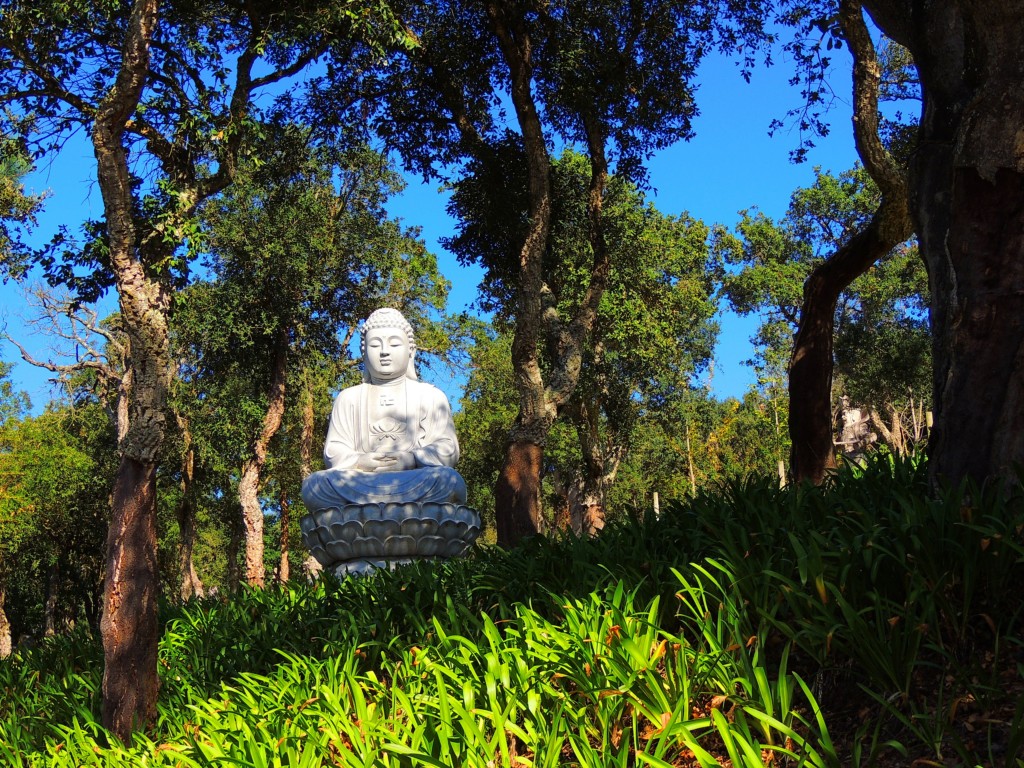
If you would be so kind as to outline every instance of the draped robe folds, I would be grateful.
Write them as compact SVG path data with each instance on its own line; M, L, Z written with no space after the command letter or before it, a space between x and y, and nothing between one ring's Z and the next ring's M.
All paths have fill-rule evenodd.
M327 469L309 475L302 485L302 499L310 510L340 507L347 504L427 502L466 503L466 488L464 480L453 468L460 455L450 407L445 395L434 386L412 379L406 379L391 386L381 386L365 383L343 390L336 398L330 420L324 454ZM389 472L368 472L354 468L362 455L380 451L379 422L376 436L371 433L372 410L369 398L404 386L405 413L402 418L392 420L391 426L398 428L391 442L414 455L416 468Z

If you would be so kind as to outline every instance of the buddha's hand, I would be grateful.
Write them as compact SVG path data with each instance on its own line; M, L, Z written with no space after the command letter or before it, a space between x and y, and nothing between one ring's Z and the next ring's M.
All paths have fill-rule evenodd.
M362 471L371 472L380 472L401 471L415 468L416 464L415 458L411 452L402 452L394 453L376 452L378 453L363 454L357 462L356 468Z

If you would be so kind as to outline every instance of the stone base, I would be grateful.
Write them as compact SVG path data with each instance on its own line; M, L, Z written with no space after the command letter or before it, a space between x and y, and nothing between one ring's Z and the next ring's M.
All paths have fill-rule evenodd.
M420 559L453 557L462 555L479 536L481 526L480 515L474 510L461 504L425 503L375 503L314 510L300 519L303 543L316 560L339 577L362 574L380 568L391 568Z

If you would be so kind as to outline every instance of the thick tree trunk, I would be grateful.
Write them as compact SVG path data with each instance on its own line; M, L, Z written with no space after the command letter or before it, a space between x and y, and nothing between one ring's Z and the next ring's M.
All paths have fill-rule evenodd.
M901 232L902 237L885 236L883 221L885 215L884 202L871 224L825 262L814 270L804 285L804 298L789 371L789 427L791 439L791 455L790 470L796 482L807 480L820 485L829 471L836 468L835 448L833 435L831 394L833 366L834 317L840 293L884 255L909 234Z
M980 484L994 476L1014 480L1014 465L1024 464L1024 172L999 168L990 179L983 178L975 168L960 168L954 173L952 211L948 240L948 255L956 287L949 301L950 311L944 314L948 322L935 329L938 340L937 374L935 398L936 425L928 444L934 476L957 482L967 477Z
M930 280L934 375L934 425L929 434L929 468L935 483L1015 481L1014 465L1024 464L1024 158L1020 139L1024 123L1024 0L989 0L923 4L869 0L864 3L885 33L911 50L921 78L923 97L920 148L913 157L910 170L910 204Z
M265 582L264 547L263 535L264 531L263 513L259 502L258 491L262 466L258 460L254 458L244 461L238 488L241 511L242 528L244 541L245 579L250 586L262 588Z
M258 494L263 470L265 466L270 441L280 428L285 408L288 337L288 328L282 328L276 340L270 382L267 393L268 403L260 433L251 447L251 458L243 462L239 486L239 491L245 535L245 560L246 580L250 586L263 587L265 580L264 549L264 522Z
M5 601L6 597L4 588L0 586L0 660L10 656L12 652L12 635L11 626L5 610Z
M133 182L123 141L126 123L137 107L150 68L149 46L157 27L159 0L135 0L126 32L121 63L114 82L95 112L92 137L109 244L109 259L116 281L121 312L131 351L131 396L128 429L119 445L122 456L115 483L106 549L103 619L100 624L104 650L103 724L122 740L130 743L133 728L151 723L156 715L157 675L157 646L156 467L164 436L164 412L169 375L167 320L170 306L168 287L153 279L140 260L133 218Z
M552 298L544 283L542 262L549 235L551 212L550 163L540 118L531 90L532 51L530 36L515 17L507 18L503 4L494 1L486 3L486 10L511 76L511 97L522 133L528 171L529 227L520 251L517 307L512 352L516 383L520 398L520 411L507 448L505 461L495 491L498 544L512 546L525 537L542 531L541 488L543 447L556 410L548 397L540 368L538 344L544 320L546 306L544 297Z
M541 484L543 461L543 448L534 441L509 442L503 467L495 491L497 509L502 510L496 521L498 543L504 546L511 546L529 536L543 532L544 526L541 511Z
M600 478L594 478L588 474L580 478L570 486L570 491L568 499L571 530L578 535L587 536L596 536L605 527L606 519L604 495L605 489Z
M577 399L574 404L573 415L584 461L584 471L581 477L570 486L569 500L571 528L577 535L596 536L606 525L605 501L606 493L613 483L626 452L625 448L617 443L618 432L610 421L606 424L607 436L601 434L601 405L596 399L582 403ZM599 357L602 352L599 347L595 352L595 357ZM599 382L598 388L605 392L603 384Z
M155 719L158 687L157 667L158 631L157 612L156 503L156 462L143 463L124 455L121 461L114 487L113 504L114 515L108 532L104 611L101 626L105 662L103 680L103 723L123 740L129 740L134 729L150 723Z

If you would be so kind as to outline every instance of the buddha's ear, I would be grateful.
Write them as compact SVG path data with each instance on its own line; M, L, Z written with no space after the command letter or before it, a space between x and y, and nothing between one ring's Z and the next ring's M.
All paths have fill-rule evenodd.
M410 355L406 373L406 378L414 380L419 380L416 371L415 362L416 350L413 348Z

